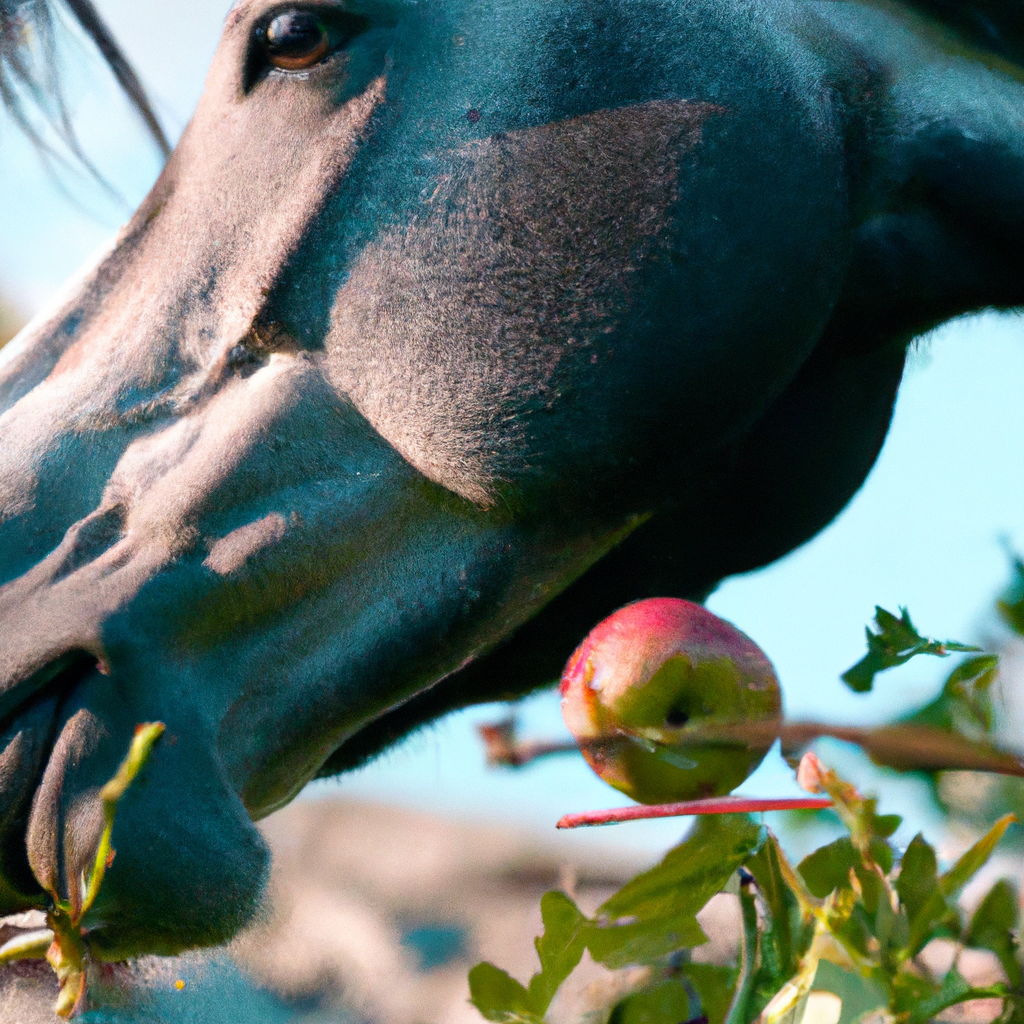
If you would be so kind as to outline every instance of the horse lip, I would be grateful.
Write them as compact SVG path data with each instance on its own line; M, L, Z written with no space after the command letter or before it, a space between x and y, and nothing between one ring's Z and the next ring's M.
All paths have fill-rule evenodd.
M69 651L26 678L4 697L17 701L0 720L0 762L4 767L0 796L0 880L5 881L4 911L9 912L40 905L42 883L26 858L26 841L30 810L51 758L63 711L76 689L98 669L96 659L81 651Z
M62 696L68 693L84 678L93 671L101 668L95 656L80 650L72 650L52 660L20 681L13 682L5 692L0 693L0 736L13 723L26 707L39 699L43 694L58 690Z

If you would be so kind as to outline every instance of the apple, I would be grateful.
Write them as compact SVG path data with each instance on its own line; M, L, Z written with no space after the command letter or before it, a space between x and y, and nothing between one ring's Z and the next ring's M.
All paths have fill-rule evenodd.
M766 755L781 723L782 703L779 681L765 653L744 634L700 605L680 599L655 597L624 606L593 628L568 661L561 679L562 715L590 766L606 782L641 803L676 802L725 795L746 779ZM708 738L708 727L756 722L769 724L745 739Z

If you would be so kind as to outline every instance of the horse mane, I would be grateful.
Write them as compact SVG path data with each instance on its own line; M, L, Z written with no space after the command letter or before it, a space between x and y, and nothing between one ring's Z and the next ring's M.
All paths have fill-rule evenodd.
M170 146L137 74L90 0L0 0L0 101L16 123L40 149L50 150L29 112L28 107L35 106L75 155L83 160L62 95L55 56L55 45L58 3L68 11L97 49L164 156L169 154Z

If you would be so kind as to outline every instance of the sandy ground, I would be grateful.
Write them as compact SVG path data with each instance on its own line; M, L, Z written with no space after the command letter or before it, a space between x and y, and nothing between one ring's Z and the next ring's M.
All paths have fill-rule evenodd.
M479 1024L481 1018L468 1002L467 970L480 959L490 959L525 981L536 968L533 939L540 929L539 898L549 888L563 888L590 911L646 864L633 855L569 861L556 843L501 828L459 824L415 812L335 799L296 802L261 825L274 852L274 868L264 917L226 949L173 959L148 958L106 973L93 981L94 1008L80 1018L87 1024L227 1024L249 1020L275 1024ZM54 1024L51 1008L56 991L50 969L38 962L0 970L0 1024ZM552 1015L553 1024L578 1019L578 1004L624 988L627 978L584 964L572 980L572 999L561 998ZM24 914L16 924L26 927L41 923Z
M467 970L480 959L490 960L525 982L537 967L532 938L540 932L539 898L552 887L566 891L589 913L645 864L636 855L568 857L563 843L501 828L462 824L415 812L339 799L296 802L261 825L274 853L274 868L264 917L225 949L169 959L151 958L105 970L93 979L93 1007L81 1019L84 1024L459 1024L480 1024L482 1018L468 1002ZM550 1024L606 1024L608 1006L637 983L637 971L610 972L585 959L557 996L549 1014ZM54 1024L55 983L47 965L36 962L0 969L0 1024ZM737 906L732 896L716 896L700 917L711 940L694 958L722 962L732 959L739 935ZM960 971L980 985L1000 978L998 963L989 955L970 952L959 960ZM952 1012L947 1019L963 1024L991 1021L1000 1011L996 1000ZM930 968L944 970L953 954L952 944L934 943L926 952ZM32 926L30 914L6 925Z
M480 1017L468 1003L467 973L472 964L488 958L524 981L537 968L532 939L540 931L539 898L548 889L563 888L591 911L643 865L630 858L566 862L555 843L500 828L461 825L409 811L327 800L297 804L268 820L265 832L276 854L269 920L234 944L233 954L252 974L293 1001L331 1009L344 1006L382 1024L479 1024Z

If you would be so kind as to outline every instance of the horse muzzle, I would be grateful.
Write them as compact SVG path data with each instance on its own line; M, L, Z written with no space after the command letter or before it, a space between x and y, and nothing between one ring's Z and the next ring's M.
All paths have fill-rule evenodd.
M418 474L327 382L312 354L276 354L249 373L219 378L218 386L158 401L144 394L125 411L84 412L87 395L56 416L43 383L0 418L0 540L0 638L0 914L80 896L104 825L99 790L115 772L139 723L161 720L167 727L144 771L119 804L112 840L116 855L84 924L97 955L113 959L223 942L256 912L265 882L268 854L252 822L290 800L348 737L505 638L616 541L623 529L547 530L474 505ZM81 492L82 468L52 456L69 448L86 453L86 466L104 477ZM32 561L30 539L56 536L56 521L64 530L49 551ZM38 404L50 406L49 419L34 418Z
M99 954L113 958L222 942L257 908L267 872L267 851L251 821L288 802L338 745L367 721L452 669L487 641L480 614L507 585L506 533L414 472L328 387L308 356L281 356L175 412L163 409L141 424L138 416L49 421L45 440L18 416L31 414L36 398L14 405L0 421L0 484L6 492L1 526L10 541L0 552L0 743L0 914L80 896L104 824L98 790L116 771L138 723L159 720L167 727L148 765L119 806L113 837L116 856L85 925ZM110 466L85 515L76 470L47 455L73 445L91 451L93 468ZM41 536L62 518L73 518L53 549L26 568L26 537Z
M94 954L104 959L122 959L140 952L170 953L225 941L252 916L259 904L268 870L268 853L240 798L230 785L213 743L195 721L178 716L172 720L144 772L119 803L115 830L114 859L95 905L83 921ZM5 814L0 829L3 911L46 905L53 898L80 905L104 825L99 791L125 754L141 710L124 685L84 659L67 659L67 667L8 724L0 741Z

